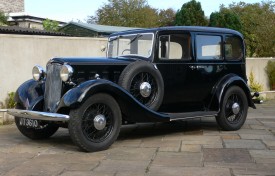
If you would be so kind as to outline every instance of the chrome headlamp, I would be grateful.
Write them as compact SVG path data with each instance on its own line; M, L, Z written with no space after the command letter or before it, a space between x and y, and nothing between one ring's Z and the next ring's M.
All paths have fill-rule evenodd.
M40 81L45 78L46 72L45 71L41 66L37 65L33 67L32 72L33 79L36 81Z
M73 68L69 65L63 65L60 71L60 77L63 82L65 82L69 81L69 80L71 77L73 73Z

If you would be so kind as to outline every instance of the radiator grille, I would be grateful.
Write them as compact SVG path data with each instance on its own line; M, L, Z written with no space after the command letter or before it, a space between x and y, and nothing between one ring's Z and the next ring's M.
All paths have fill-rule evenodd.
M54 112L56 109L57 105L60 100L62 91L62 81L60 77L60 73L61 67L62 65L56 63L52 63L47 65L47 74L45 86L44 103L44 111L50 112Z

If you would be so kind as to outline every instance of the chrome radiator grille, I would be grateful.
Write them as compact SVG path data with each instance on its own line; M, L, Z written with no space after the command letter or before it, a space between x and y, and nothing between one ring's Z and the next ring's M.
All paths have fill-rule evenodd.
M48 64L47 67L47 73L45 86L44 103L44 111L50 112L54 112L56 109L57 105L60 100L62 91L62 81L60 77L60 73L61 67L62 65L55 63L51 64Z

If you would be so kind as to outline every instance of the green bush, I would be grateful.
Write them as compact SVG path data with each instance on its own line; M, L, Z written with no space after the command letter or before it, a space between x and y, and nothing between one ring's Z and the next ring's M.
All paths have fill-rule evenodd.
M263 86L259 83L256 81L255 80L254 74L253 74L251 70L249 77L249 84L251 85L249 85L252 92L259 92L263 91Z
M265 70L267 74L269 81L270 89L273 90L275 89L275 61L268 61L267 66L266 65Z
M6 100L6 108L9 109L15 108L16 104L16 102L14 100L15 92L11 92L7 94L9 95L8 96Z

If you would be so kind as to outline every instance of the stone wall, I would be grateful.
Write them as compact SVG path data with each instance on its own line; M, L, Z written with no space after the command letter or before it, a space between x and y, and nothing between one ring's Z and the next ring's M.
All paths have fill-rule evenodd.
M6 13L22 12L24 12L24 0L1 0L0 3L0 11L2 11Z

